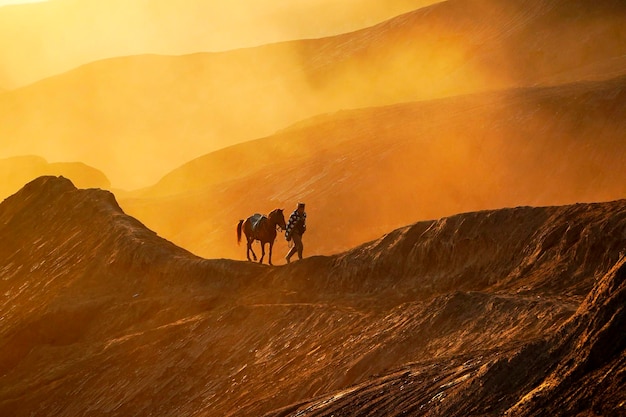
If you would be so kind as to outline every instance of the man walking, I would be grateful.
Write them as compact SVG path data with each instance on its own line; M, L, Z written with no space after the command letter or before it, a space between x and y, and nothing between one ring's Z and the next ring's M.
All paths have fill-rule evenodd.
M293 240L293 245L285 257L287 263L290 263L290 258L297 252L300 260L302 259L303 247L302 240L302 236L306 230L306 220L305 203L299 202L296 210L291 214L286 228L285 237L288 242Z

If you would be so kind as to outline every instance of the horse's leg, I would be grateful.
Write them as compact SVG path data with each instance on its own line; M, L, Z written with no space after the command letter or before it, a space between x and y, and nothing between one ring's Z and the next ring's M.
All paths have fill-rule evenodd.
M272 252L274 241L270 241L269 244L269 265L273 265L272 262Z
M257 259L257 257L252 247L252 245L254 241L254 239L248 239L248 250L252 253L254 261L258 260ZM248 260L250 260L249 253L248 255Z
M262 253L261 257L259 261L259 263L262 263L265 255L265 244L266 242L261 241L261 245Z

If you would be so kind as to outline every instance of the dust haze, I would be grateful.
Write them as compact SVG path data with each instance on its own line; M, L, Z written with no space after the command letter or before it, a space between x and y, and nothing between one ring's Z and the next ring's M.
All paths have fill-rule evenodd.
M262 3L246 0L238 0L226 2L187 0L182 4L175 5L166 1L139 2L135 1L101 1L52 0L33 4L14 5L0 10L0 55L4 64L0 70L0 86L12 89L32 83L42 78L62 73L89 62L107 58L148 53L174 55L201 52L217 52L296 39L317 38L359 29L433 3L438 0L394 0L385 2L345 0L341 2L322 0L304 2L266 1Z
M100 60L0 95L1 156L38 155L52 162L80 162L104 173L128 210L164 236L203 256L235 256L237 250L229 241L231 223L253 212L287 208L300 198L312 202L319 218L340 218L335 213L350 214L368 226L353 229L337 221L323 222L312 252L323 254L345 249L416 219L435 218L461 211L525 204L555 204L621 198L624 188L605 179L619 169L625 155L619 140L624 125L612 118L621 107L620 77L625 71L621 61L625 55L624 7L617 1L597 5L540 1L531 9L518 2L454 2L426 5L392 19L351 32L308 40L294 40L232 51L178 55L138 55ZM187 20L208 14L193 8L213 7L213 18L228 16L244 19L259 18L289 39L311 13L306 7L277 3L272 7L192 3L177 23L217 30L218 26L192 24ZM396 13L410 6L406 1L385 7L363 3L319 4L327 30L345 21ZM148 21L164 16L166 5L158 3L147 10L131 3L117 19ZM44 6L23 6L40 19L55 20L46 14L79 5L61 0ZM333 245L323 244L322 236L334 230L343 230ZM98 24L111 25L109 15L102 11ZM242 33L266 28L251 24L241 28ZM604 102L593 90L609 91ZM119 4L111 2L105 11L118 10ZM142 27L129 21L120 27ZM607 85L577 85L593 81ZM19 187L11 184L6 195ZM237 25L224 18L221 24ZM109 46L122 45L113 39Z
M122 201L124 208L173 241L204 256L241 258L245 251L232 244L233 224L225 220L280 207L290 209L289 201L308 201L310 211L309 254L329 254L348 249L358 243L373 239L388 230L419 219L428 219L461 212L525 205L547 205L618 199L626 192L623 181L626 150L622 137L625 125L619 115L625 109L623 93L608 98L625 85L623 79L614 83L582 84L573 89L557 87L526 89L507 94L497 93L344 112L315 119L256 142L238 145L193 161L168 175L155 186ZM261 156L258 149L272 149L271 153ZM585 127L580 122L588 116ZM227 181L219 177L226 172Z

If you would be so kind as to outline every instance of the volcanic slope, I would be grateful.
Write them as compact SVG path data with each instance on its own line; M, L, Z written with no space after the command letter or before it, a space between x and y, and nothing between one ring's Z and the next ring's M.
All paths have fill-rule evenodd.
M539 85L551 85L588 80L604 80L624 75L626 48L626 8L623 1L512 0L508 1L451 0L411 12L369 28L332 37L281 43L221 53L202 53L179 56L138 55L99 61L0 95L0 135L12 140L1 145L0 152L5 156L35 153L51 160L77 160L104 170L116 188L132 189L152 184L166 172L200 155L240 142L269 135L297 121L327 112Z
M469 415L492 416L510 415L522 417L539 416L626 416L626 338L623 331L626 324L626 257L622 255L614 267L601 278L573 316L554 332L550 330L545 336L507 352L496 351L429 360L408 364L358 385L321 396L311 401L299 403L265 414L265 417L311 416L453 416L463 417Z
M626 197L626 115L626 78L622 77L602 82L575 83L556 87L531 88L331 113L306 120L271 136L218 151L193 160L168 174L158 183L132 198L121 198L120 203L125 210L168 239L203 256L245 259L245 249L236 245L234 235L235 222L257 212L267 213L276 208L291 209L299 199L307 203L309 228L305 240L307 254L331 254L346 250L391 230L421 219L437 218L461 212L525 205L560 205L578 202L608 201ZM280 238L277 252L286 252L286 242Z
M273 267L246 262L202 259L162 239L133 218L124 214L110 192L93 189L79 190L63 177L40 177L0 204L0 294L0 415L95 416L236 416L322 412L335 403L346 416L373 409L372 415L422 415L445 407L449 390L471 399L477 410L495 404L492 415L503 407L493 399L505 398L506 407L530 408L556 393L568 398L583 374L596 394L610 397L613 388L623 389L623 363L612 359L623 353L623 300L611 301L604 295L624 294L616 277L624 277L618 263L626 245L626 201L541 208L524 207L462 214L403 227L337 256L307 258L287 266ZM589 361L579 363L563 361L570 347L590 352ZM533 348L537 354L532 367L519 368ZM594 347L594 340L602 340L610 350ZM538 384L553 373L553 385ZM604 326L601 320L614 316L614 324ZM576 335L582 335L588 343L576 345ZM587 402L571 406L586 409ZM536 387L538 394L524 397Z

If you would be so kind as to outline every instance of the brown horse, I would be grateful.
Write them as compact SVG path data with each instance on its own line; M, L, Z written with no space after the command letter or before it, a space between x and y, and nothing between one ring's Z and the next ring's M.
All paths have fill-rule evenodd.
M259 214L255 214L249 217L245 220L240 220L237 226L237 242L240 243L242 234L242 229L246 236L247 242L247 259L251 262L250 255L251 251L255 262L257 257L252 248L252 243L256 240L261 241L262 255L258 263L262 263L265 255L265 244L269 242L269 265L273 265L271 260L273 244L277 235L277 227L283 230L286 229L286 225L282 209L275 209L266 216Z

